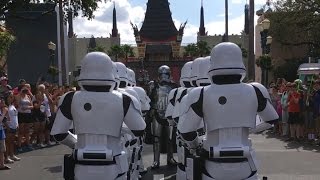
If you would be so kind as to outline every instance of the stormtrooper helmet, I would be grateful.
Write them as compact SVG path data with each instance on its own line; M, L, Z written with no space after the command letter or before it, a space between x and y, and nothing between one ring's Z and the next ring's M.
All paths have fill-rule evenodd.
M246 69L243 62L241 50L239 46L233 43L229 42L224 42L217 45L212 49L211 53L210 66L208 74L212 83L217 84L229 84L238 83L242 81L245 77L246 75Z
M115 78L116 84L114 89L115 89L119 88L120 82L120 81L117 68L116 63L113 62L113 73Z
M81 66L81 71L78 79L78 83L81 88L85 90L91 89L95 87L97 88L100 87L105 87L101 89L105 89L108 88L109 90L114 89L115 83L115 78L113 72L113 63L108 55L104 53L100 52L93 52L89 53L83 58Z
M166 81L164 82L170 82L171 75L171 71L169 67L167 65L163 65L159 67L158 72L158 77L160 82Z
M120 82L119 86L120 88L124 88L128 86L128 74L126 66L123 63L119 62L115 62L117 69L117 70L119 77Z
M198 65L198 76L196 82L197 86L206 86L211 84L211 82L209 78L208 73L210 65L210 56L208 56L206 57L201 59L199 64Z
M191 88L191 81L190 79L192 67L192 61L185 63L181 70L180 83L181 86L189 88L190 86Z
M127 67L128 76L128 80L131 86L136 86L135 73L132 69L128 68Z
M199 65L201 61L204 58L202 57L198 57L200 58L195 58L197 59L193 60L192 66L190 79L192 84L192 86L197 87L196 81L198 78L199 69Z

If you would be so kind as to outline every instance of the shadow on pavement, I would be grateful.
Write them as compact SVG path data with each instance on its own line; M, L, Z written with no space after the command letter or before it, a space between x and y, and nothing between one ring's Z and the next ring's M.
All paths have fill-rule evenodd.
M314 142L309 142L306 140L295 141L297 140L289 141L286 140L289 138L279 136L275 134L270 130L263 133L262 134L267 138L275 138L286 143L287 143L284 147L287 149L297 149L302 148L304 150L309 151L320 152L320 146L315 144Z
M52 167L48 167L44 168L46 170L52 173L58 173L62 172L62 166L56 166Z
M167 180L174 180L176 179L176 175L177 167L175 166L160 166L160 168L158 169L152 170L149 166L148 171L144 176L143 174L142 180L152 180L154 179L154 175L164 175L164 179Z

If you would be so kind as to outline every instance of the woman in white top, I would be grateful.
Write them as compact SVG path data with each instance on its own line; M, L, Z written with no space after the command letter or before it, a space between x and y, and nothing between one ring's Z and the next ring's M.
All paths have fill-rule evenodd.
M15 135L16 137L18 126L18 112L16 108L15 107L15 98L12 92L11 92L7 98L8 106L8 111L7 116L8 122L7 122L9 127L7 130L7 142L8 146L7 149L7 153L10 159L15 161L19 161L21 159L14 155L15 150L14 147Z

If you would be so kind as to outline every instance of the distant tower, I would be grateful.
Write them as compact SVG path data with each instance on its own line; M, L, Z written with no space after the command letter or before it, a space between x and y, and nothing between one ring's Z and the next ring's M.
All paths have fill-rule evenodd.
M112 33L110 34L111 44L114 45L120 45L120 33L119 35L117 27L117 23L116 10L115 3L114 1L113 16L113 24Z
M208 34L205 32L204 19L204 13L203 4L203 0L201 0L201 4L200 17L200 25L199 29L198 36L205 36Z
M118 35L117 23L116 12L115 3L114 1L113 16L113 27L111 36L113 37L117 37Z

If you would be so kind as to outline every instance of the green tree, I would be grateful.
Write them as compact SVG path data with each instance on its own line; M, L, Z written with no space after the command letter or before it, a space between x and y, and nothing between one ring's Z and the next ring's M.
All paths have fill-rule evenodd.
M121 47L122 46L116 45L112 45L114 46L111 46L108 52L108 53L110 56L114 56L115 57L115 61L117 62L119 57L121 57L123 55L123 51Z
M93 48L89 48L88 51L91 52L106 52L105 48L106 49L104 46L98 45L97 46Z
M80 11L82 12L82 16L87 18L90 19L94 18L93 12L97 10L99 1L100 2L106 2L110 0L73 0L72 2L71 0L71 5L74 11L74 16L78 16ZM20 8L28 7L31 3L40 3L41 1L39 0L1 0L0 5L0 17L3 21L4 20L6 12L9 11L13 13ZM43 2L47 2L58 3L60 0L43 0ZM66 8L68 8L68 3L69 1L62 0L65 5ZM22 17L20 18L24 18L26 17Z
M190 43L192 44L188 44L185 48L184 56L197 57L198 55L198 49L196 44L194 43Z
M2 60L6 55L11 45L15 40L15 38L5 27L0 25L0 60ZM5 67L7 63L6 59L5 61L0 68L0 71L3 72Z
M128 58L130 54L132 51L132 47L130 45L124 44L125 45L121 45L121 48L123 53L122 56L123 54L126 62L128 61Z
M268 55L264 55L260 56L257 60L256 58L256 62L257 66L261 68L261 73L262 81L265 86L267 86L269 82L268 80L269 74L268 76L269 71L273 68L272 62L272 58Z
M287 80L288 81L293 82L296 78L297 80L297 71L299 67L299 66L305 62L299 59L286 59L284 64L281 65L274 68L273 71L273 72L275 79L279 78L283 78Z
M320 25L320 0L278 0L274 2L275 10L272 12L267 13L266 17L271 21L270 31L270 35L278 42L284 45L295 46L299 46L306 45L313 48L313 56L319 56L320 40L320 31L319 33Z
M205 41L198 41L196 45L197 47L198 55L201 57L208 56L210 53L210 47L209 47L207 42Z

